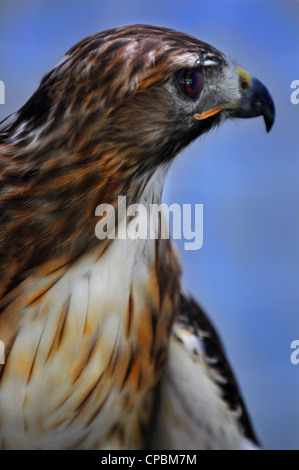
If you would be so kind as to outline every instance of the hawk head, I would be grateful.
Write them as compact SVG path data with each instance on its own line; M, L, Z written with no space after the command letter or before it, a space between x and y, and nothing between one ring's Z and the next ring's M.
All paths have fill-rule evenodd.
M46 258L55 252L82 249L94 240L95 208L100 202L113 203L119 195L137 195L158 166L167 166L177 153L192 141L227 118L264 116L267 130L271 128L274 118L274 104L266 88L257 80L235 65L221 52L209 45L189 35L161 27L135 25L108 30L94 34L80 41L66 53L58 63L42 80L38 89L23 107L4 121L0 125L1 214L0 223L6 230L0 230L0 240L5 258L10 254L15 258L21 250L24 258Z
M66 53L58 63L42 80L39 88L24 106L13 117L12 121L3 124L2 140L29 147L33 150L53 144L66 154L79 155L88 161L96 158L103 168L117 155L116 168L131 166L134 175L173 158L187 144L228 117L253 117L263 114L268 132L274 121L274 105L269 93L263 85L243 70L233 65L225 55L211 46L189 35L161 27L134 25L109 30L92 35L79 42Z

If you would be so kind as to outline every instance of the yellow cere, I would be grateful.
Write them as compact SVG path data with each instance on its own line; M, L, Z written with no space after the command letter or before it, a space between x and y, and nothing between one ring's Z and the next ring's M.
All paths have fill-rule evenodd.
M235 66L238 72L239 78L239 82L242 83L240 82L245 81L251 88L252 83L252 79L249 73L247 72L243 69L237 66Z

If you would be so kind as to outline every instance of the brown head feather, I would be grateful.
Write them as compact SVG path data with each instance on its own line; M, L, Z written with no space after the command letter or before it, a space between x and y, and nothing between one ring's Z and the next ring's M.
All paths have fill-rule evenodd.
M71 48L55 67L43 78L38 89L23 107L0 125L0 246L1 264L0 277L4 292L11 282L15 284L17 274L54 256L67 254L71 257L99 242L94 235L95 219L95 207L101 203L113 203L119 195L130 195L138 193L138 187L157 166L168 162L185 146L207 128L211 127L211 123L194 123L190 116L184 115L166 85L176 72L184 67L191 67L208 54L217 57L218 62L225 62L223 55L210 46L188 35L164 28L136 25L106 31L89 36Z

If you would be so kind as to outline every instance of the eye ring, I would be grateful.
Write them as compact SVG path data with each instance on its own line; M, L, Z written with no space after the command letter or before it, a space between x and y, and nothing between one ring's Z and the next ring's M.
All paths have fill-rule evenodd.
M200 71L196 70L186 70L183 75L183 76L180 81L180 82L182 89L187 96L194 99L198 97L203 87L203 82L204 82L202 73Z

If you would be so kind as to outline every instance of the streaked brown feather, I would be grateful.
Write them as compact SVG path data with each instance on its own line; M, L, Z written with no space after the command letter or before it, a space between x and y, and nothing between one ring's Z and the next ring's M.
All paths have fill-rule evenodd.
M180 265L169 240L126 241L125 247L120 240L98 240L95 236L95 209L100 202L116 207L118 195L127 196L127 205L144 199L146 204L160 202L162 187L152 189L159 168L165 171L176 154L194 139L218 123L217 119L195 122L190 113L178 106L166 85L181 69L193 67L208 54L216 57L220 68L229 64L223 54L212 47L186 34L160 27L134 25L101 32L85 38L70 49L58 64L44 76L38 89L19 111L0 124L0 336L6 346L6 363L0 368L0 448L139 449L145 445L154 402L156 388L164 368L174 320L179 313L180 299Z

